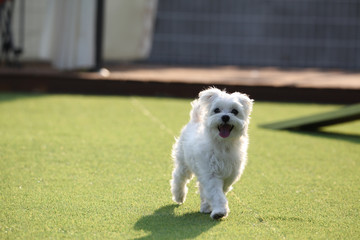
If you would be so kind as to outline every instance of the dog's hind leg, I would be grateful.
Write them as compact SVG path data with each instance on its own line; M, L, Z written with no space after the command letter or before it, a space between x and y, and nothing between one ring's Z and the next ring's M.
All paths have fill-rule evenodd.
M174 170L173 169L171 184L171 191L173 196L173 200L178 203L181 204L185 201L188 189L186 185L191 179L193 176L192 172L188 169L188 167L183 164L176 164L176 166Z

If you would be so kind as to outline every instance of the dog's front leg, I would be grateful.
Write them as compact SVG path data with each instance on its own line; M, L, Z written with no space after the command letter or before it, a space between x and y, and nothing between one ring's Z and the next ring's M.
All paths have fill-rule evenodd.
M186 185L192 177L192 172L183 164L177 164L176 168L173 171L172 176L173 174L173 178L171 181L171 191L173 195L173 200L178 203L181 204L185 201L188 190L188 189Z
M210 204L209 204L203 189L202 184L199 183L199 187L201 202L200 211L201 213L210 214L212 212Z
M201 190L202 195L205 197L207 203L210 204L212 210L210 216L214 219L219 219L227 216L229 211L228 204L227 200L223 191L223 180L220 179L215 177L210 177L212 178L203 179L199 179Z

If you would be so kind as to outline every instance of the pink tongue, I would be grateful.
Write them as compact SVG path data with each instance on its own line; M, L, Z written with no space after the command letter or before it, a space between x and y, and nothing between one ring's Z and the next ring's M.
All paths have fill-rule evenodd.
M226 138L230 135L231 129L231 125L226 125L228 124L224 125L223 125L219 127L219 131L220 130L219 134L222 138Z

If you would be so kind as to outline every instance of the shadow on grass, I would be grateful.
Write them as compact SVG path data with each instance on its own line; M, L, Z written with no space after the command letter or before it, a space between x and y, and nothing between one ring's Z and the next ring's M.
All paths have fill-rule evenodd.
M208 214L203 214L199 212L195 213L189 213L182 215L175 215L174 210L179 206L174 204L162 207L157 210L152 214L143 217L137 221L134 227L135 230L143 230L147 232L151 232L150 234L144 237L137 239L185 239L194 238L218 224L220 222L211 219Z
M320 131L322 130L316 131L298 131L294 130L290 132L293 132L299 134L323 138L327 138L339 140L356 143L360 144L360 135L356 134L339 133L326 131Z
M41 97L45 95L41 93L30 93L6 92L0 92L0 103L10 101L12 101L25 98L32 98Z

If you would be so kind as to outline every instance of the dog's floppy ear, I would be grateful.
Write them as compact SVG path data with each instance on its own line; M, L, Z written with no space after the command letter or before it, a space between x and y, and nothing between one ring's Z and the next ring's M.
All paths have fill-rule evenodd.
M244 108L245 113L247 118L249 117L252 110L254 100L250 99L246 94L243 94L238 92L235 92L231 95L233 95L237 98L240 103Z
M214 101L214 99L215 99L223 93L218 89L216 88L210 88L205 90L204 90L199 93L199 101L202 103L207 105Z

